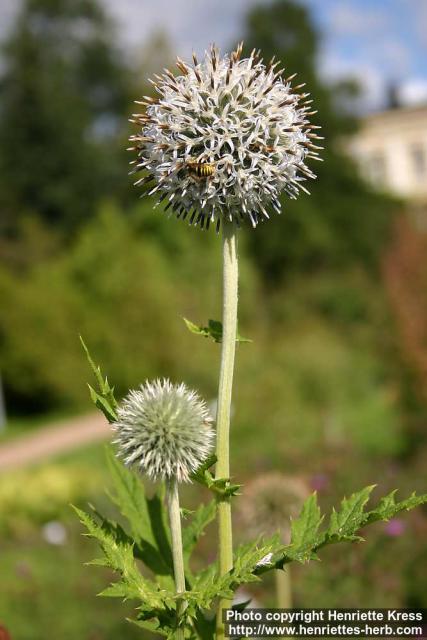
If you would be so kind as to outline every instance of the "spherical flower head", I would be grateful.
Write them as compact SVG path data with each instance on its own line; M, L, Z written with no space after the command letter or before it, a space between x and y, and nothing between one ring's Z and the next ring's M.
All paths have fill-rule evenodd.
M135 466L139 471L146 473L151 480L170 480L175 479L179 482L189 481L191 475L206 459L211 452L214 436L212 421L205 403L194 391L188 389L184 384L175 385L166 379L145 383L136 390L131 390L118 409L116 422L112 424L116 434L115 444L119 446L119 455L127 465Z
M245 219L255 227L259 221L269 218L270 209L280 213L280 193L284 192L294 199L300 190L308 191L300 183L307 178L316 177L305 163L307 157L318 159L318 146L313 143L317 136L308 119L312 113L308 93L298 94L303 85L291 88L291 77L284 78L273 59L266 66L255 50L247 59L241 59L242 43L231 55L222 57L214 46L200 63L193 54L193 66L177 59L180 75L175 76L167 70L153 82L159 98L146 97L139 103L145 106L145 113L134 115L132 121L138 125L140 131L130 138L138 155L133 171L143 171L144 175L135 184L149 184L148 194L157 194L159 202L166 201L166 207L178 217L205 228L215 221L218 229L222 219L238 223Z
M258 477L245 487L244 498L240 507L240 513L245 529L250 531L252 535L273 535L279 531L285 543L290 543L290 525L291 519L297 517L305 500L309 495L310 491L306 483L300 478L289 476L276 472L271 472Z

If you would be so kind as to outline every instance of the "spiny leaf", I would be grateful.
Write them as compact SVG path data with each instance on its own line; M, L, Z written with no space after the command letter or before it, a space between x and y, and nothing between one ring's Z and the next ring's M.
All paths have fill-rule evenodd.
M162 635L168 638L175 637L177 621L175 610L175 602L170 607L168 602L168 607L164 609L155 611L148 609L142 605L138 609L137 620L130 620L136 625ZM183 616L180 616L180 622L184 624Z
M206 486L219 496L224 498L238 495L241 485L233 483L227 478L217 478L219 479L214 479Z
M215 454L211 454L206 460L191 476L191 479L203 485L207 486L206 482L207 482L206 478L213 478L213 477L209 470L217 461L217 457ZM208 473L206 476L206 471Z
M156 633L164 637L168 637L171 632L161 628L158 621L148 620L137 620L129 618L127 620L133 624L141 628L149 631L152 633Z
M328 529L324 534L317 547L319 549L324 546L343 541L353 541L360 542L364 539L356 533L366 525L380 520L386 521L393 517L403 510L409 510L427 502L427 494L418 496L414 493L406 499L400 502L395 501L396 490L381 499L377 507L369 511L364 510L368 499L373 487L370 486L353 495L349 500L343 500L341 513L331 515L330 524ZM337 530L337 523L343 528Z
M90 395L92 401L99 410L104 414L110 424L116 420L117 416L116 412L113 410L109 402L101 395L96 392L90 384L88 384Z
M216 501L214 499L206 505L200 505L192 517L190 524L184 527L183 532L183 543L184 557L187 562L190 557L192 552L199 539L203 534L206 527L215 517L216 511Z
M223 335L223 327L221 322L216 320L208 319L208 326L205 327L197 325L184 317L183 319L189 331L197 335L200 335L206 338L211 338L217 343L221 343ZM236 338L236 342L247 343L252 342L252 340L242 337L237 331Z
M217 566L213 565L198 575L194 583L192 591L185 593L185 598L190 607L209 609L217 597L232 598L234 591L242 584L258 581L257 569L261 563L265 563L266 559L274 556L283 546L276 535L266 540L260 540L240 546L235 552L233 569L225 575L219 575Z
M152 534L150 520L144 486L142 482L134 472L126 468L116 457L111 447L106 447L106 454L109 470L113 481L115 492L111 497L130 524L132 534L138 542L143 538L154 544L154 538Z
M108 446L107 451L107 461L114 484L115 492L111 497L129 523L132 535L135 540L140 551L139 555L146 565L157 574L164 575L172 575L172 560L169 542L167 540L167 536L164 532L167 525L161 519L159 512L162 506L158 504L158 498L154 498L150 501L146 496L144 486L137 474L126 468L117 458Z
M241 485L231 483L230 479L224 478L215 479L209 468L216 464L217 458L215 454L213 454L192 474L191 478L195 481L211 490L216 496L223 498L234 496L238 494Z
M133 546L119 536L116 538L112 531L100 525L90 516L78 508L74 508L81 522L86 527L89 536L95 538L101 546L105 557L96 564L103 564L120 574L122 580L104 590L103 595L142 600L147 607L158 609L164 608L166 599L171 595L164 591L160 591L157 585L142 576L136 565L133 553Z
M395 499L396 490L382 498L377 508L367 514L366 524L380 520L386 521L393 517L403 510L410 510L422 504L427 503L427 495L423 495L417 496L415 492L411 494L408 498L396 504Z
M361 538L354 533L364 524L366 516L364 509L370 497L370 495L375 486L374 484L366 487L359 492L352 495L349 499L344 498L341 503L341 510L337 512L334 509L331 515L327 535L331 537L336 536L340 541L346 539L350 541L355 541Z
M323 519L320 512L317 502L317 496L314 492L305 502L298 518L291 521L291 547L293 559L304 562L311 558L313 546L317 539L318 531Z
M323 518L320 515L315 497L311 496L304 504L301 514L292 524L292 536L290 545L285 546L273 556L274 566L279 569L285 564L295 560L302 562L315 558L318 551L325 546L341 542L359 542L364 541L360 534L363 527L374 522L388 520L403 510L409 510L427 502L427 494L418 496L414 493L406 499L397 503L395 499L396 490L381 499L377 507L371 510L365 510L368 501L374 486L369 486L343 500L339 511L332 511L327 529L323 531L318 531L320 525ZM263 573L272 567L261 567L256 570L258 574Z
M197 632L198 636L201 640L214 640L215 636L216 624L216 618L213 616L208 617L199 609L196 614L194 621L194 626Z
M151 498L147 498L147 502L152 532L153 534L156 546L163 561L169 572L173 576L173 563L171 545L171 539L169 527L167 520L162 497L156 494Z
M89 385L90 395L92 400L97 407L102 411L109 422L114 422L117 418L116 407L117 409L117 402L114 395L114 387L110 387L107 377L103 377L100 367L95 364L85 343L82 337L80 335L80 340L85 353L96 380L98 389L96 390Z

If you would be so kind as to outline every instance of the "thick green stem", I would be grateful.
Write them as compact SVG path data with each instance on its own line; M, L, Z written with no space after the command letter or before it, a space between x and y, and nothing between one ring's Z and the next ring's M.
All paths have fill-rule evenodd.
M285 570L274 570L276 586L276 606L280 609L288 609L292 608L292 600L291 577L290 568L288 564ZM285 640L291 640L291 638L285 635Z
M237 328L238 272L236 228L233 223L225 222L223 226L223 331L217 414L217 451L216 478L230 478L229 451L229 438L232 389ZM219 565L221 576L233 568L232 528L230 497L219 499L218 508L219 536ZM219 604L216 635L217 640L224 638L224 628L222 620L222 610L231 606L231 602L223 599Z
M290 569L288 565L286 570L275 570L276 594L276 603L278 608L292 608L292 601L291 578Z
M172 550L176 593L179 594L185 592L185 578L182 541L181 520L179 501L178 486L177 481L174 479L167 482L167 500L172 542ZM179 601L177 605L177 622L185 610L185 602ZM183 629L177 629L175 633L176 640L184 640L184 633Z

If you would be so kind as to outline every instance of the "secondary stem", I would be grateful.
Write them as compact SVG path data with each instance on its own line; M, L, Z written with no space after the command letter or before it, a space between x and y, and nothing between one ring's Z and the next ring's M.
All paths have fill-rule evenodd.
M225 222L223 226L223 315L222 319L223 331L217 414L217 451L216 478L230 478L229 451L230 418L237 324L238 278L237 243L236 227L233 223ZM233 568L232 528L230 497L219 499L218 508L219 536L219 565L221 576ZM217 621L217 640L224 638L224 626L222 620L222 610L231 606L231 602L224 599L219 602Z
M181 524L181 519L179 502L178 485L175 479L167 481L167 500L172 542L172 550L176 593L179 594L185 591L185 578L183 554ZM185 602L179 601L177 605L177 618L178 622L185 609ZM184 640L184 629L177 629L175 633L176 640Z

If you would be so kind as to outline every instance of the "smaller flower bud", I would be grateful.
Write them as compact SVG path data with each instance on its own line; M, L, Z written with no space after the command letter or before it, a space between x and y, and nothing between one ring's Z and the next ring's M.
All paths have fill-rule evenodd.
M282 474L278 472L272 472L261 475L246 486L244 492L245 500L240 503L240 515L243 527L253 535L272 535L280 531L283 542L288 544L290 540L290 529L291 519L297 517L305 500L310 494L309 488L303 480L299 478Z
M140 471L146 473L151 480L168 480L175 479L179 482L189 481L191 474L206 460L212 449L214 437L212 426L212 420L205 403L196 392L188 389L185 384L173 385L168 379L146 382L137 389L129 392L117 410L118 420L112 425L116 435L115 443L119 448L118 454L126 465L133 465Z

